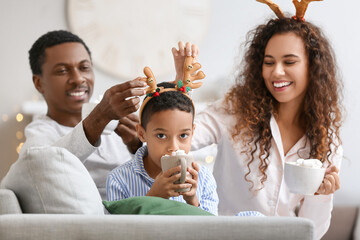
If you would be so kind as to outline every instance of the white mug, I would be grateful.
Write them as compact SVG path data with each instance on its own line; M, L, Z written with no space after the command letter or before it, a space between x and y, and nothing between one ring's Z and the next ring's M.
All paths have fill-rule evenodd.
M193 157L192 155L188 155L184 154L178 155L174 155L170 156L166 155L162 157L161 158L161 163L162 171L165 172L170 169L177 166L181 165L181 175L180 179L174 182L176 184L185 183L186 177L188 173L187 171L187 167L191 167L192 168ZM177 190L177 192L185 192L190 191L190 188L182 188ZM190 176L191 178L191 174L189 174Z
M291 192L296 194L313 195L317 191L321 184L323 180L325 174L326 168L320 167L310 167L305 164L300 165L295 162L286 162L284 169L284 176L286 184ZM304 161L310 161L313 159L308 159Z

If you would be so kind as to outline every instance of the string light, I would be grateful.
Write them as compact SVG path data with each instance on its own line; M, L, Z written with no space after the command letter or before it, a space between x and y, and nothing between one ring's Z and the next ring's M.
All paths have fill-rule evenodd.
M210 155L205 158L205 162L208 163L208 164L213 162L214 161L214 157Z
M22 142L17 146L16 150L18 154L19 154L22 147L24 143Z
M23 115L20 113L19 112L16 116L16 120L19 122L21 122L23 119Z
M23 132L21 131L17 131L16 133L16 137L19 141L20 140L23 138Z
M15 121L22 124L18 124L18 126L12 134L14 134L18 142L19 143L15 143L15 147L12 148L18 153L16 154L20 154L21 149L24 143L24 132L23 125L25 121L26 118L25 117L21 112L22 111L20 105L15 105L13 108L13 113L11 113L11 115L4 113L1 114L0 124L1 123L9 122L13 123L13 121ZM15 113L15 118L13 118L13 114ZM37 97L33 97L34 99Z

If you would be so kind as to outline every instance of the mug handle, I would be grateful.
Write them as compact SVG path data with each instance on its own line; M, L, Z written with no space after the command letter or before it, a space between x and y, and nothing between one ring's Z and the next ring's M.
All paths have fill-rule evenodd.
M180 183L185 183L186 176L187 170L187 163L185 158L180 158L181 164L181 170Z

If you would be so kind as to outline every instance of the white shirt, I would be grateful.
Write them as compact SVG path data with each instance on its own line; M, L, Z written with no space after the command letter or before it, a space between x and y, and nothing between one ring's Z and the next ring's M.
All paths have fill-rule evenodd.
M106 200L106 178L109 171L132 158L121 138L114 131L109 135L101 135L101 139L96 144L96 146L91 145L87 139L81 122L73 128L61 125L52 119L46 116L39 116L34 119L25 129L26 140L21 150L20 155L28 148L34 146L44 146L49 145L65 148L76 156L82 161L89 172L95 183L103 200Z
M272 136L268 168L266 172L267 176L263 189L257 192L249 191L251 184L245 180L244 176L248 173L246 153L241 153L244 149L240 142L233 142L231 135L231 129L233 129L236 123L235 119L232 115L228 114L222 106L222 101L218 101L207 108L196 116L195 121L196 127L192 141L192 150L196 150L203 147L214 143L218 144L218 150L213 172L216 181L219 198L219 215L233 215L241 211L246 211L251 210L258 211L268 216L295 216L294 210L303 199L303 203L300 206L298 216L310 219L314 222L317 239L324 235L328 229L330 223L331 213L333 205L333 195L326 195L308 196L290 193L288 188L284 182L283 174L284 162L295 162L299 157L307 158L310 150L309 140L305 146L306 138L304 135L284 156L284 151L278 126L273 116L270 121L270 124ZM339 168L342 158L342 149L340 146L337 152L331 156L331 162ZM251 169L250 179L257 183L255 175L262 176L258 169L257 163L250 165ZM261 186L255 183L255 188ZM257 152L254 156L258 156Z

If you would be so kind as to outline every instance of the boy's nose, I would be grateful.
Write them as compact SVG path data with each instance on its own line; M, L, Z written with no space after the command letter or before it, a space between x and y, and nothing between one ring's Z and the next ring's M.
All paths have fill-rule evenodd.
M169 153L174 152L180 149L179 146L179 145L176 140L172 140L169 145L168 147L168 151Z

